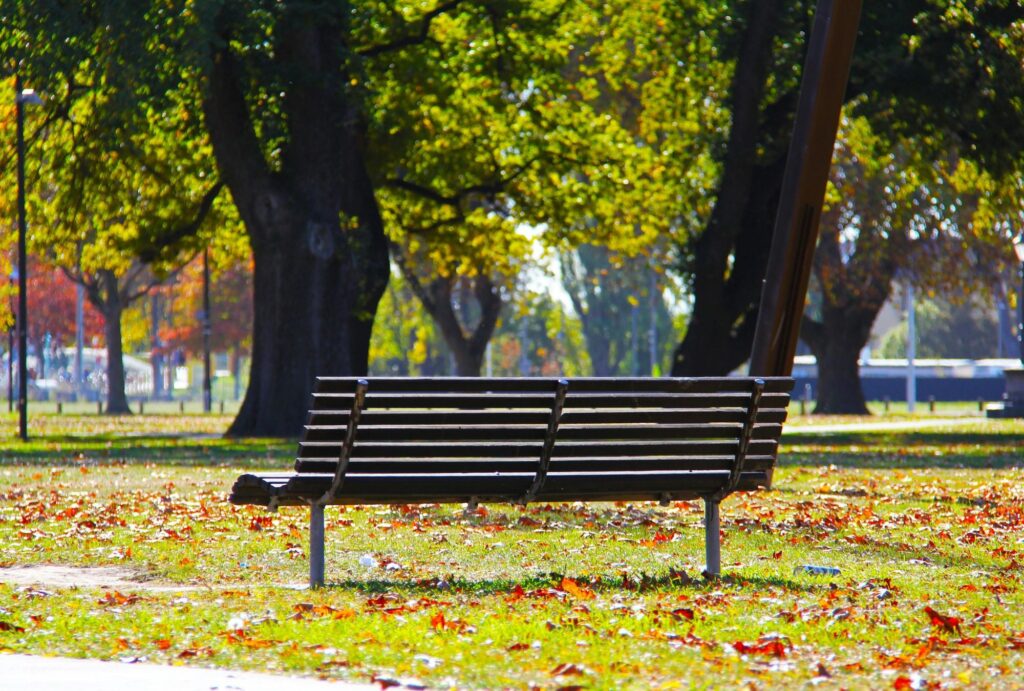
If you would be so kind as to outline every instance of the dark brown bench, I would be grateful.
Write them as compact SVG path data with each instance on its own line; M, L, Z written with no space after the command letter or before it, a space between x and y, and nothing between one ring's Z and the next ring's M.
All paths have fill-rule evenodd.
M706 568L710 575L720 574L719 501L734 491L769 487L793 381L789 378L318 378L293 474L244 474L235 481L230 502L266 506L311 505L310 584L314 587L324 583L324 507L328 504L476 503L481 502L661 501L704 499L705 504Z

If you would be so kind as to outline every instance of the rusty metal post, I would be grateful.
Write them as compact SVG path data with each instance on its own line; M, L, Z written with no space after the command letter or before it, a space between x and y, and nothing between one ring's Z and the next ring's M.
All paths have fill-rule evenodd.
M823 200L861 12L861 0L819 0L809 43L800 90L796 119L785 171L750 363L750 375L755 376L789 376L791 372L817 236Z

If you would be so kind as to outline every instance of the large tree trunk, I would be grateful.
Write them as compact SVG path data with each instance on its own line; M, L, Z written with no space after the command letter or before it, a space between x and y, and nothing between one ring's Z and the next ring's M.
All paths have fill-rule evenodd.
M872 326L888 297L897 262L878 249L880 243L895 255L908 250L900 236L884 239L872 237L880 233L874 213L867 207L860 207L860 229L856 242L843 241L841 235L846 217L838 204L822 215L821 230L813 267L821 301L820 322L805 314L801 322L800 336L809 346L817 359L818 377L818 395L814 414L868 414L860 381L858 361L859 354L869 340Z
M311 255L305 243L293 242L269 248L254 242L254 295L255 303L253 347L249 384L240 412L229 431L231 435L292 436L298 433L305 419L313 383L318 375L353 376L366 375L370 332L376 301L368 308L361 292L374 277L355 268L361 266L372 268L372 259L355 252L350 264L337 256L327 260ZM301 239L301 228L291 234Z
M94 302L103 315L107 357L107 402L105 413L109 415L131 415L125 391L126 380L123 356L121 318L124 307L119 289L118 278L112 271L102 269L99 273L99 290L103 300L98 304Z
M366 374L372 320L389 276L388 248L364 157L365 121L346 73L347 47L338 37L345 35L346 7L340 4L333 15L301 4L287 7L275 31L275 57L290 77L280 102L288 124L288 137L280 143L280 157L268 163L251 117L245 91L249 83L233 51L231 7L223 7L217 23L221 41L211 46L203 107L220 173L231 192L253 247L255 308L251 373L245 400L228 434L294 436L301 431L316 375L354 376Z
M871 329L880 308L842 307L826 306L822 311L822 319L819 323L805 316L801 325L801 336L811 349L817 359L818 379L817 403L813 414L841 414L864 415L869 414L865 402L859 374L859 354L869 339Z
M748 359L754 335L761 288L768 256L785 160L785 148L772 138L780 131L785 132L791 121L791 111L783 103L775 103L770 114L761 107L771 61L770 56L782 7L782 0L766 0L749 3L744 31L730 92L732 120L716 202L707 225L695 245L690 268L693 278L694 306L685 337L674 353L672 376L724 375Z
M753 185L745 194L743 219L737 236L732 240L709 226L696 243L694 268L694 305L684 339L675 350L672 367L672 376L712 376L728 374L749 358L755 330L761 291L774 225L774 214L778 201L786 158L780 157L771 166L755 168L752 175ZM723 251L732 253L732 265L721 259Z

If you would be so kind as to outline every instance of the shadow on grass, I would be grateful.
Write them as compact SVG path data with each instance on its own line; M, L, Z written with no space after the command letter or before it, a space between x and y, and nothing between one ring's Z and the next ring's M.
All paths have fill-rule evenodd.
M565 574L551 573L516 579L493 579L437 578L414 581L379 579L360 580L350 579L328 582L325 587L329 589L352 590L374 595L394 592L441 598L453 592L470 593L482 596L503 594L515 597L535 598L556 597ZM726 587L761 589L778 588L802 592L814 592L830 590L830 581L824 579L815 583L806 583L783 577L742 577L727 574L717 579L670 574L654 575L636 572L623 574L601 574L578 578L570 576L578 586L591 590L598 594L614 594L624 590L642 592L714 593ZM524 594L517 594L517 588L521 588Z
M870 469L971 469L982 470L1024 468L1024 453L1020 450L1001 449L997 450L989 449L974 453L955 453L915 452L913 448L890 450L823 451L791 450L783 447L777 461L778 467L798 467L835 466L841 468Z
M805 445L829 447L860 446L892 446L903 447L949 445L993 446L998 447L1024 447L1024 435L1008 431L1003 433L993 432L967 432L960 430L951 430L947 432L932 431L869 432L841 432L837 433L787 432L783 439L783 446L798 446Z
M295 451L295 441L288 439L238 439L215 436L163 434L141 435L100 434L84 436L68 435L35 436L27 442L6 443L0 444L0 465L79 465L85 463L125 463L130 464L157 463L171 465L227 465L290 470Z

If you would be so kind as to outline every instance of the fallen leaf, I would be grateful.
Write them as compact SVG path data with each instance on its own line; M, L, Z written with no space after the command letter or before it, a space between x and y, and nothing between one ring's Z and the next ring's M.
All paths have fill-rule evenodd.
M578 583L567 577L565 577L561 580L560 589L579 599L586 600L595 598L595 594L587 588L578 584Z
M959 632L960 628L961 619L956 617L942 615L929 606L925 606L924 611L928 616L932 625L943 629L950 632Z
M551 670L550 675L553 676L576 676L584 674L586 672L586 668L581 665L573 663L562 663Z

